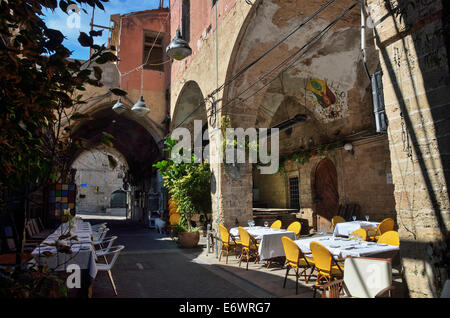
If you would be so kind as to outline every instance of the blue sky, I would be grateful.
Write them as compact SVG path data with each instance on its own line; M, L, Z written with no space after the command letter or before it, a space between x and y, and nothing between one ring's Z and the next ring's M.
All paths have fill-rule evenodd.
M79 27L77 22L75 13L66 14L59 8L53 12L50 10L44 11L45 15L44 20L49 28L56 29L62 32L66 37L64 44L69 50L73 51L72 58L81 59L89 59L89 50L81 46L77 41L80 31L88 33L90 30L90 24L92 13L92 7L86 5L82 7L89 13L80 12L79 21ZM147 10L157 8L159 4L159 0L109 0L109 2L102 2L105 8L105 11L96 8L94 24L105 26L110 26L110 16L113 14L124 14L132 12ZM104 30L102 37L96 37L96 44L107 44L108 30ZM169 0L164 0L164 6L168 7Z

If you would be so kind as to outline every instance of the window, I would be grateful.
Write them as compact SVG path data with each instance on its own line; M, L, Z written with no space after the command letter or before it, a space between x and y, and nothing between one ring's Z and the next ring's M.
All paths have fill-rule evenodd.
M293 209L299 209L300 207L299 194L299 178L290 178L289 181L289 186L290 204L290 208Z
M190 42L190 0L183 0L182 5L182 10L181 27L181 31L182 37L185 41Z
M145 64L144 68L149 70L153 70L162 72L164 71L164 67L163 63L164 55L163 38L161 34L158 37L158 33L151 31L144 31L144 42L143 59L143 63ZM150 56L148 55L150 51Z

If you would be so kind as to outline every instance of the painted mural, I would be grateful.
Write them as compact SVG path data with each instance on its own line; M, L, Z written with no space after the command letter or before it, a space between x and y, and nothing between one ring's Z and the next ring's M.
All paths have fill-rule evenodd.
M307 98L309 99L309 103L312 103L314 111L326 122L330 122L339 119L344 118L346 115L348 107L347 100L347 93L345 90L341 89L339 84L316 78L310 78L307 83Z

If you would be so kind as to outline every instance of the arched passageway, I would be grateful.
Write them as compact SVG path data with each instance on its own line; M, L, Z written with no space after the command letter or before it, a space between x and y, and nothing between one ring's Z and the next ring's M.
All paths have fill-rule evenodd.
M103 195L105 209L110 207L110 194L117 189L127 191L128 199L128 215L132 220L147 223L149 212L149 194L156 189L157 177L153 164L162 158L160 146L155 139L156 134L149 125L142 126L143 119L135 118L133 114L126 113L119 115L112 110L112 104L105 104L88 113L88 118L81 121L74 127L73 137L83 141L83 148L73 152L72 159L73 164L85 152L89 153L100 149L107 156L106 164L114 167L106 167L122 179L122 185L116 184Z

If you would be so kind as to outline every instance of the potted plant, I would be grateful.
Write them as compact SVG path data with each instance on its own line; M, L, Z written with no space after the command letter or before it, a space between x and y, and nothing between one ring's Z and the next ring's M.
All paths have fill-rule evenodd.
M178 162L178 160L173 161L173 157L180 154L172 154L170 159L161 161L154 165L159 170L164 179L164 186L168 189L170 194L177 204L177 211L181 216L180 224L174 229L178 237L181 246L187 248L192 248L197 246L200 238L200 229L196 227L192 226L192 216L196 214L203 214L206 218L211 211L211 198L210 194L211 188L211 173L209 164L206 162L197 163L193 154L189 162ZM165 143L168 147L165 151L172 152L175 141L167 137Z

